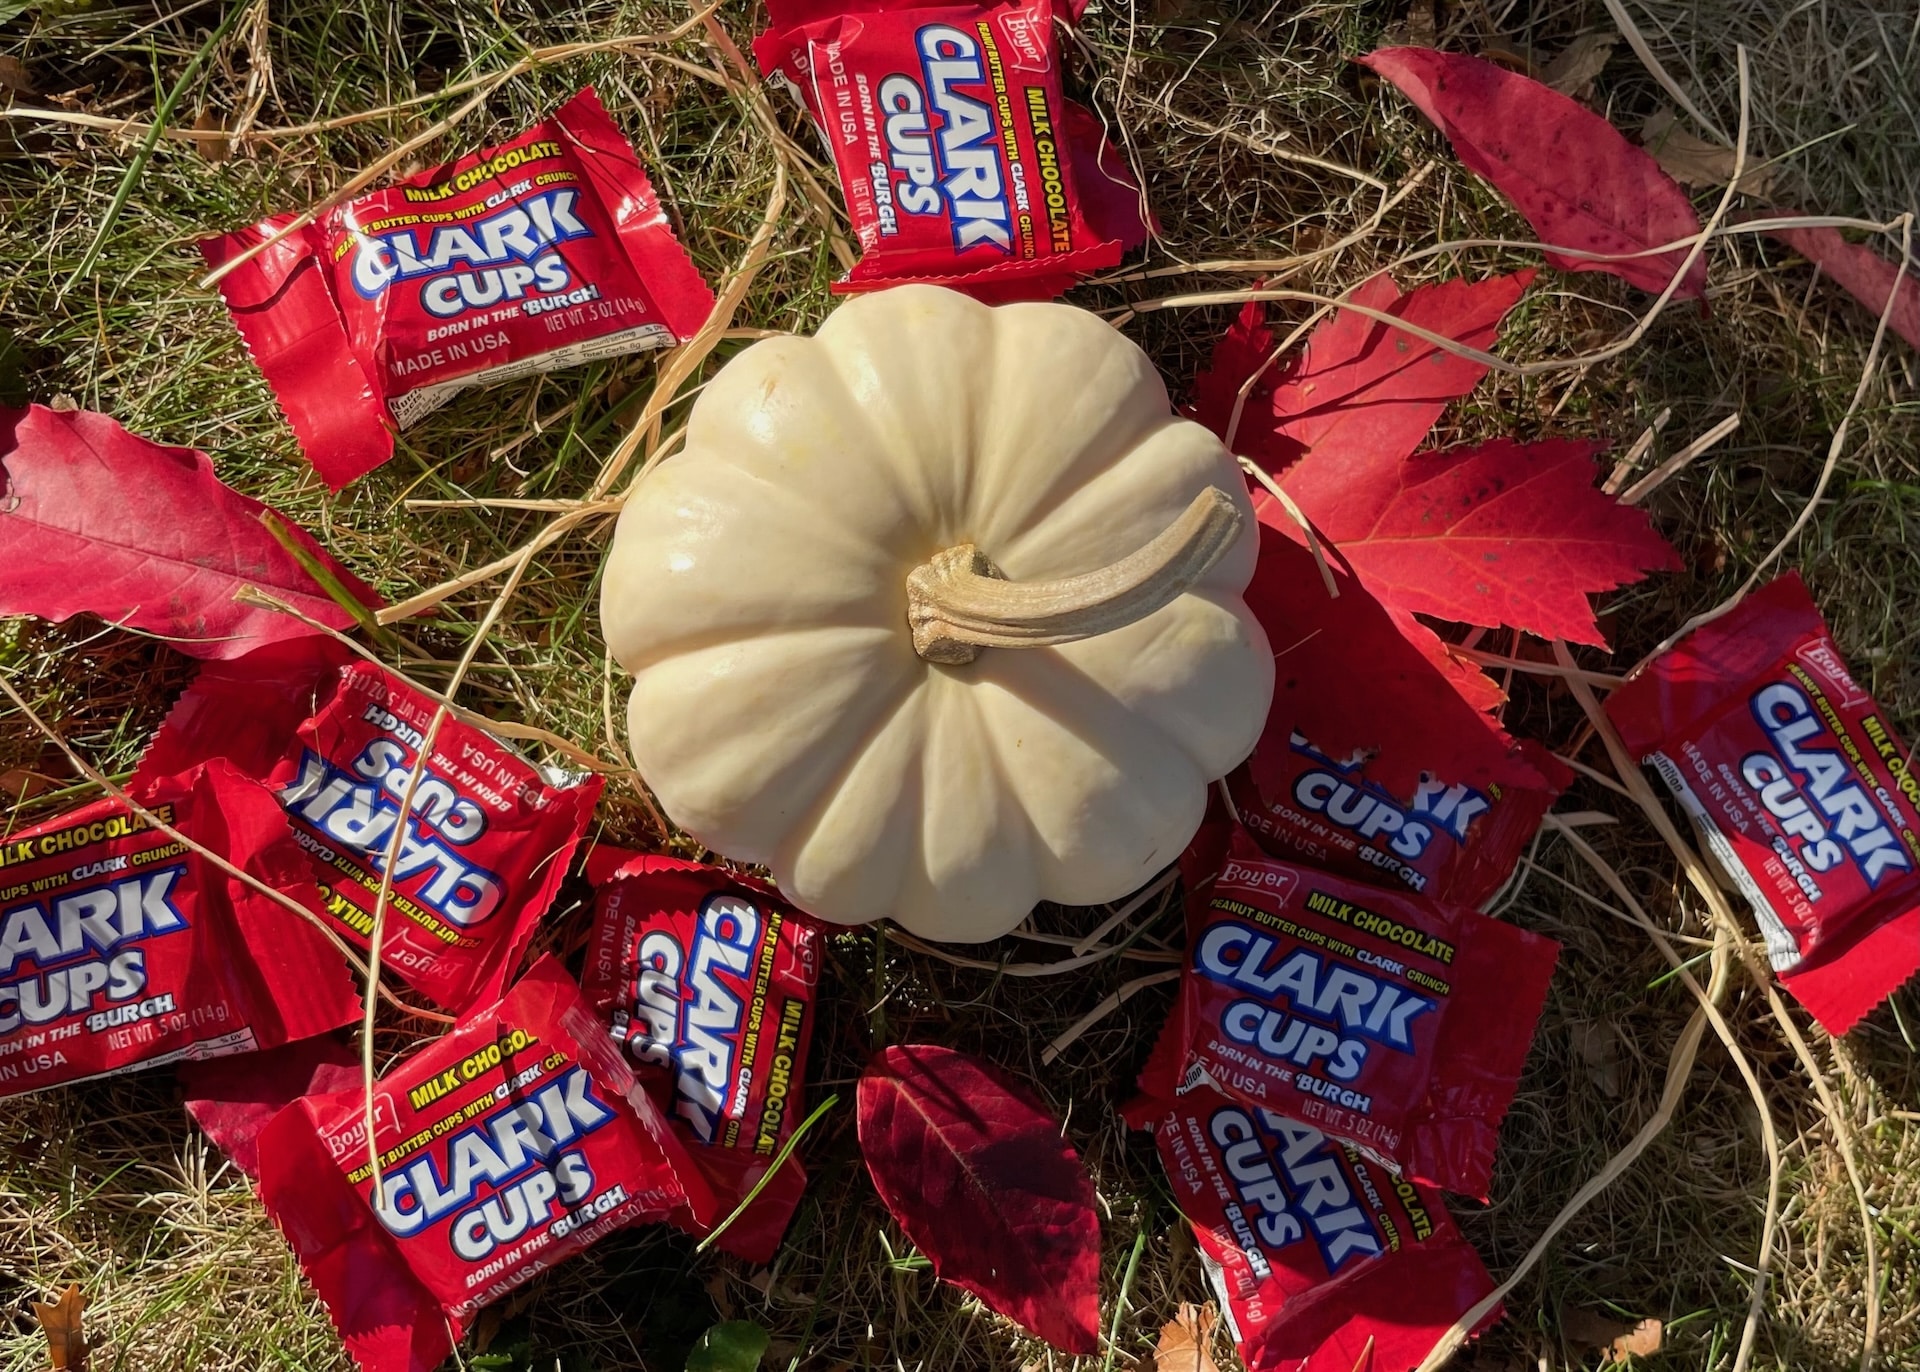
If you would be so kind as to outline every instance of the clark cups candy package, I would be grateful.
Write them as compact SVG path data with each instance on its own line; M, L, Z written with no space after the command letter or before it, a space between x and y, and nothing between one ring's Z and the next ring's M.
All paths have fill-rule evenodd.
M437 704L398 677L326 641L308 639L260 650L229 663L210 664L176 705L140 766L142 772L219 755L263 783L280 803L323 888L325 913L348 940L367 948L385 862L409 783ZM484 729L450 717L442 721L413 795L393 868L381 946L382 964L436 1003L454 1012L497 998L556 892L603 787L598 776L538 768Z
M585 995L625 1048L633 1069L671 1119L728 1214L756 1186L804 1113L803 1086L822 951L822 928L765 888L722 870L658 856L642 856L624 866L598 891L596 921L583 982ZM806 1185L798 1156L791 1156L747 1210L724 1231L718 1245L752 1261L769 1262ZM698 1235L707 1231L684 1211L674 1221Z
M237 266L218 283L229 311L309 460L335 490L391 457L395 434L435 410L463 388L684 341L700 329L714 298L678 242L634 151L589 87L518 138L329 209ZM201 243L208 265L219 269L298 220L283 214Z
M346 962L315 925L215 866L116 800L108 798L0 839L0 1097L165 1063L249 1052L324 1033L358 1018L361 1009ZM317 907L312 875L272 799L226 767L216 765L162 780L138 793L144 808L268 886Z
M949 285L985 300L1043 299L1062 292L1083 274L1115 265L1147 233L1140 192L1091 113L1063 96L1055 2L919 4L911 0L769 0L770 27L754 44L763 72L786 80L815 122L832 154L863 256L837 290L859 291L917 280Z
M1204 1082L1182 1093L1173 1081L1174 1038L1164 1034L1141 1081L1146 1091L1122 1112L1133 1127L1152 1130L1160 1159L1182 1213L1194 1229L1201 1259L1249 1372L1401 1372L1420 1363L1450 1327L1493 1290L1493 1281L1432 1190L1395 1176L1360 1152L1305 1123L1231 1100ZM1476 1334L1500 1317L1496 1307L1473 1329Z
M1227 784L1239 819L1273 856L1461 905L1479 907L1505 884L1552 802L1571 780L1571 772L1540 745L1523 741L1519 749L1540 780L1539 786L1449 784L1427 771L1410 797L1397 797L1368 779L1361 761L1340 762L1323 754L1298 732L1290 732L1281 748L1270 734L1261 740L1252 759L1229 776Z
M664 1216L683 1205L710 1216L713 1203L660 1112L645 1095L564 970L548 957L535 965L500 1002L465 1016L455 1028L389 1072L374 1088L371 1149L362 1088L300 1098L275 1116L259 1137L260 1194L363 1372L433 1372L480 1308L619 1227Z
M1513 1098L1559 951L1555 942L1472 912L1271 859L1238 828L1218 866L1189 855L1188 949L1179 1005L1183 1055L1178 1071L1203 1075L1237 1101L1313 1126L1420 1182L1484 1199L1488 1191L1500 1122ZM1209 882L1194 873L1201 866L1216 874Z
M1883 711L1851 676L1798 574L1789 574L1748 596L1732 611L1694 631L1610 697L1605 708L1630 752L1659 772L1753 909L1780 980L1829 1032L1844 1033L1920 968L1919 783L1910 770L1911 751L1893 732Z

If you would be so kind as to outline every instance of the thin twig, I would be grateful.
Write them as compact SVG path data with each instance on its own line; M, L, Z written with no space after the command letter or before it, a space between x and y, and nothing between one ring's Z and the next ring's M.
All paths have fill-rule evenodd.
M1663 407L1635 440L1626 453L1618 460L1609 476L1602 486L1603 492L1609 495L1617 495L1627 478L1651 448L1657 436L1671 419L1672 407Z
M1100 1021L1116 1010L1128 999L1142 989L1177 979L1182 975L1182 969L1176 966L1141 976L1123 984L1053 1040L1041 1055L1042 1066L1049 1066L1069 1047Z
M529 548L477 626L450 679L445 697L437 704L418 749L401 796L394 823L381 863L381 879L372 911L362 1038L363 1111L368 1143L374 1202L384 1206L382 1174L375 1132L374 1008L380 985L382 944L394 873L413 809L416 790L425 774L441 728L451 714L451 703L482 645L517 589L534 552Z
M1641 31L1620 0L1602 0L1631 49L1646 69L1702 130L1712 133L1723 146L1730 141L1723 129L1696 106L1687 93L1656 58Z
M449 708L457 720L502 738L541 743L579 765L595 772L616 773L628 770L619 764L611 764L557 734L537 726L499 721L454 703L443 693L425 684L384 660L353 638L304 614L289 604L253 586L244 586L234 597L237 602L267 608L294 618L345 646L362 658L396 677L421 694Z
M301 125L229 130L204 130L188 127L160 127L158 136L184 143L270 141L314 135L370 122L428 103L447 99L499 80L503 73L493 72L467 78L433 91L390 104ZM688 35L718 6L715 0L665 34L630 34L603 40L561 43L537 48L505 70L509 78L542 66L596 53L672 43ZM129 136L145 137L153 133L157 123L115 118L56 109L16 106L0 111L5 118L62 124ZM700 74L711 80L712 74L703 70Z
M1170 869L1126 901L1092 931L1080 939L1067 941L1076 955L1086 953L1097 945L1115 928L1133 916L1138 910L1170 889L1179 876L1177 870Z
M1457 645L1447 645L1451 654L1484 666L1497 667L1521 673L1566 679L1576 676L1603 689L1613 689L1624 683L1624 677L1559 664L1512 657Z
M1328 297L1314 292L1272 288L1200 293L1133 303L1123 308L1131 315L1153 310L1263 300L1296 300L1331 306L1355 313L1506 375L1535 376L1582 368L1622 355L1641 342L1686 280L1708 244L1720 231L1745 165L1750 118L1749 63L1744 47L1738 53L1742 97L1740 136L1735 152L1735 178L1725 189L1712 216L1700 232L1658 247L1624 254L1605 254L1551 246L1553 253L1596 261L1624 261L1663 255L1685 245L1687 253L1651 306L1621 338L1595 351L1568 358L1517 364L1350 299Z
M1597 1196L1621 1176L1668 1127L1683 1097L1709 1020L1705 1005L1697 1005L1669 1054L1667 1073L1657 1108L1630 1141L1570 1197L1504 1282L1460 1317L1423 1360L1416 1372L1436 1372L1465 1344L1469 1331L1504 1301L1547 1252L1561 1231Z
M1255 479L1277 502L1290 520L1302 530L1311 554L1321 577L1325 591L1330 599L1339 599L1340 591L1318 532L1291 496L1270 474L1250 459L1242 457L1237 460L1244 471Z
M1901 215L1901 249L1895 276L1879 318L1866 361L1848 406L1834 432L1814 491L1786 533L1755 566L1731 602L1736 603L1755 587L1764 573L1794 541L1812 518L1833 476L1850 427L1860 408L1875 374L1891 317L1898 303L1912 263L1913 214Z
M1736 411L1690 442L1628 488L1619 498L1621 505L1636 506L1661 485L1740 427L1743 418Z

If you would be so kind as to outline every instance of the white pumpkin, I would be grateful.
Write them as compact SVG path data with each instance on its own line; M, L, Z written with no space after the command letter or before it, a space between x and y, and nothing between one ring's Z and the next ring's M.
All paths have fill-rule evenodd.
M1124 896L1177 856L1201 821L1207 785L1249 754L1268 712L1275 666L1263 633L1241 600L1258 546L1254 519L1236 463L1210 432L1175 415L1149 358L1095 315L1061 304L986 306L941 288L911 285L843 303L814 336L763 339L724 366L693 405L685 446L638 485L624 506L605 570L600 614L611 653L634 677L628 731L636 765L675 822L721 854L767 866L798 905L840 924L890 917L928 938L977 942L1005 934L1041 899L1088 905Z

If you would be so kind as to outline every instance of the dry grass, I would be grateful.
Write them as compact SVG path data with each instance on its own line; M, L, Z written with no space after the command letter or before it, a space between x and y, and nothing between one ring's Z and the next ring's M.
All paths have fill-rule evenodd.
M311 477L211 295L195 286L194 235L317 198L454 107L443 100L315 135L248 143L222 164L179 142L156 148L85 279L72 279L138 149L134 139L24 119L0 125L0 391L64 392L159 439L208 448L226 479L296 516L395 602L519 546L541 515L407 507L405 498L571 497L582 493L650 394L658 358L582 369L476 394L423 424L394 463L334 500ZM1410 251L1453 238L1525 234L1407 106L1346 63L1396 25L1540 61L1611 22L1601 2L1457 7L1109 0L1092 15L1075 75L1123 135L1163 222L1148 267L1287 255L1332 244L1373 220L1384 196L1373 185L1289 154L1347 165L1405 193L1357 242L1299 270L1287 284L1334 294ZM100 1368L345 1367L324 1322L242 1184L208 1156L164 1071L0 1105L0 1370L44 1367L29 1300L71 1279L87 1285ZM1690 570L1616 596L1607 618L1624 664L1733 587L1798 516L1859 376L1872 323L1775 247L1734 235L1714 243L1712 310L1671 310L1627 356L1588 369L1490 381L1448 420L1446 437L1570 430L1628 442L1670 408L1643 471L1731 413L1740 431L1656 492L1649 504ZM515 1296L464 1358L474 1368L676 1368L698 1332L720 1315L762 1321L791 1366L1011 1368L1062 1361L932 1279L871 1197L843 1105L808 1146L815 1183L775 1268L756 1273L660 1229L623 1233ZM1202 1281L1144 1139L1123 1134L1111 1113L1171 996L1147 989L1044 1067L1042 1048L1125 981L1163 964L1117 957L1065 976L1024 980L950 965L862 930L834 941L812 1089L843 1095L877 1038L930 1038L985 1054L1034 1083L1066 1118L1107 1206L1104 1296L1111 1319L1137 1242L1141 1258L1118 1323L1121 1365ZM1663 1367L1730 1367L1762 1238L1768 1172L1759 1113L1729 1054L1709 1035L1671 1127L1565 1231L1510 1298L1508 1321L1461 1360L1485 1368L1593 1366L1601 1355L1567 1336L1569 1307L1667 1320ZM1503 912L1568 948L1505 1141L1493 1206L1456 1208L1496 1275L1510 1270L1562 1205L1652 1114L1693 998L1566 841L1545 837ZM1756 146L1769 159L1850 125L1777 169L1805 207L1881 216L1916 207L1916 28L1890 4L1624 0L1657 57L1717 124L1733 126L1733 40L1753 48ZM657 0L321 3L251 11L181 95L176 122L210 112L268 128L355 115L505 67L535 46L665 29L687 15ZM1896 351L1869 386L1827 500L1787 557L1808 574L1858 670L1913 738L1920 730L1917 360ZM1863 1222L1828 1119L1764 998L1736 974L1721 1007L1782 1142L1782 1207L1755 1367L1856 1367L1868 1310ZM716 281L738 260L773 190L774 153L739 94L663 61L603 54L515 80L435 150L447 154L512 132L585 80L594 79L640 147L699 265ZM1859 1156L1879 1250L1879 1367L1920 1368L1920 1077L1910 1036L1920 1000L1908 989L1843 1043L1810 1039ZM476 709L546 727L613 757L593 608L603 523L537 557L503 622L480 647L459 698ZM53 2L0 24L0 58L17 58L40 91L14 100L145 120L203 47L224 10ZM102 769L124 772L191 666L162 646L90 625L0 624L0 669ZM1666 846L1620 795L1586 784L1562 808L1613 811L1624 823L1584 831L1687 956L1704 955L1711 922ZM836 267L824 224L797 189L736 324L806 330L824 316ZM1617 335L1645 299L1600 277L1545 276L1502 345L1520 361L1570 357ZM1127 326L1176 382L1192 374L1228 308L1146 312ZM1514 681L1513 723L1605 766L1570 696L1527 677ZM481 586L405 630L435 661L418 674L443 685L497 589ZM1596 103L1629 129L1669 99L1623 46L1597 81ZM1185 274L1095 284L1075 298L1114 309L1180 291L1245 285L1245 273ZM16 717L0 714L0 767L71 785L66 763ZM1480 249L1417 263L1408 278L1516 268L1527 253ZM1139 953L1178 941L1177 918L1159 901L1137 916ZM654 838L637 797L616 787L606 822L626 838ZM584 912L572 905L548 925L557 946L578 946ZM1045 911L1038 928L1090 930L1100 912ZM10 807L10 827L72 800L56 792ZM1046 961L1058 946L1010 941L1007 956ZM711 70L709 49L689 38L672 55ZM755 20L736 2L721 17L738 40Z

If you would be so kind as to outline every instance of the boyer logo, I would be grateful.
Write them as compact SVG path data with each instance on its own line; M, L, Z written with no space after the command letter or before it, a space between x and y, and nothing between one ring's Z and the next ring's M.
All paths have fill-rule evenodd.
M364 1111L356 1109L351 1117L331 1130L321 1131L320 1137L333 1161L338 1162L357 1154L362 1158L366 1157L367 1145L366 1119ZM373 1118L376 1132L389 1130L394 1126L395 1118L392 1098L386 1091L376 1091L373 1096Z
M1049 18L1036 7L1005 13L999 21L1011 47L1008 64L1016 70L1044 74L1052 66L1045 42L1050 27Z
M1811 672L1828 682L1841 705L1851 708L1868 703L1871 698L1854 680L1830 642L1823 637L1803 645L1796 653L1796 658Z
M1230 859L1226 863L1218 880L1221 886L1232 886L1273 893L1279 897L1277 903L1283 908L1288 904L1291 894L1299 885L1299 876L1290 870L1263 863L1250 864Z

